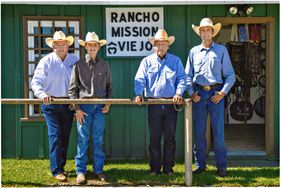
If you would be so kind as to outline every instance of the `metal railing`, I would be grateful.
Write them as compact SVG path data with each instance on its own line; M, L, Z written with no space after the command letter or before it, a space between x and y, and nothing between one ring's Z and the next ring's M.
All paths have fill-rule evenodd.
M192 104L191 99L187 99L183 101L182 105L184 105L184 113L185 117L184 124L184 133L185 143L184 147L185 159L185 182L186 186L191 186L192 184ZM129 99L53 99L51 104L103 104L126 105L138 105ZM18 105L19 104L43 104L42 100L38 99L19 99L7 98L3 99L2 97L1 102L1 104L14 104ZM142 103L142 105L153 104L174 104L172 100L173 99L148 99Z

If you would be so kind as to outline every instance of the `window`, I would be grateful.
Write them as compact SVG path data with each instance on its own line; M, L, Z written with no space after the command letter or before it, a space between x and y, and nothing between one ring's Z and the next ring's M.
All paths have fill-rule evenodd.
M35 17L24 17L24 80L25 84L24 91L24 97L32 99L37 97L35 97L30 85L33 75L37 65L41 58L53 51L52 49L48 47L44 40L48 37L53 37L54 32L61 30L68 36L70 35L74 37L75 41L73 45L69 49L69 53L76 55L79 59L80 55L80 52L78 40L82 33L82 27L81 25L82 21L81 17ZM25 105L24 117L27 118L34 117L38 117L42 116L40 105L36 104L31 104L29 105Z

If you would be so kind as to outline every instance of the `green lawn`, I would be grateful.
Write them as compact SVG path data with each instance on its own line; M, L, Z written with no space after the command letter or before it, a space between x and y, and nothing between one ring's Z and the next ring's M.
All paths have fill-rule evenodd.
M153 186L185 186L184 181L184 166L183 162L177 162L174 168L175 172L175 175L170 177L165 175L151 176L148 173L149 168L148 161L144 160L114 161L107 161L107 162L104 168L105 172L109 179L107 183L104 183L96 180L92 173L92 168L90 162L88 165L87 177L88 181L87 185L96 186L144 186L148 185ZM58 185L67 186L77 186L76 182L75 165L74 160L69 160L66 166L66 170L69 174L68 182L62 183L58 183L51 175L49 168L49 160L45 159L44 160L2 159L2 187L11 187L34 186L38 187L43 186L54 186ZM199 175L193 175L193 186L253 186L279 186L279 167L240 167L228 168L228 177L221 178L216 175L216 170L215 166L209 165L207 167L207 171Z

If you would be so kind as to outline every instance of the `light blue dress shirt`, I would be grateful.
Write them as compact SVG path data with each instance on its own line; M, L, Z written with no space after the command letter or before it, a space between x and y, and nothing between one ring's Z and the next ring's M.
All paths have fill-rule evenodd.
M66 57L63 62L57 55L54 51L41 59L38 64L34 73L33 78L31 82L31 87L34 92L34 95L40 99L49 94L50 95L56 97L68 97L68 93L70 78L73 66L79 59L75 56L68 53Z
M148 98L168 98L172 97L176 94L183 95L186 88L186 77L184 68L180 58L170 53L166 53L165 58L162 60L158 57L156 53L151 55L144 58L140 64L139 68L136 74L134 82L134 90L136 95L143 95L144 90L144 96Z
M187 91L190 96L195 92L193 88L193 83L196 83L202 86L207 85L213 85L217 83L224 84L221 91L227 94L235 82L235 75L230 59L228 52L225 46L217 44L213 42L209 48L205 48L202 44L194 47L191 49L188 57L186 66L185 71L187 75Z

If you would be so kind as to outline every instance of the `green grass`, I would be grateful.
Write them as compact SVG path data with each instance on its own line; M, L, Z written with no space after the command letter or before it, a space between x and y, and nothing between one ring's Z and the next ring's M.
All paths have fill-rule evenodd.
M90 162L87 167L88 169L86 176L88 180L87 185L94 186L144 186L148 185L153 186L185 186L184 179L184 166L183 162L177 162L174 168L175 172L175 176L168 176L164 175L152 176L148 175L149 168L148 161L144 160L114 161L111 160L106 163L104 170L109 179L107 183L99 182L92 173L92 167ZM32 160L2 159L2 187L11 187L34 186L38 187L43 186L55 186L59 185L66 186L77 186L76 182L75 165L74 160L68 160L65 170L69 172L68 182L63 183L59 183L53 178L49 169L49 160ZM250 186L254 187L257 186L279 186L279 167L244 167L228 168L228 176L224 178L221 178L216 175L216 170L215 166L209 165L207 167L207 171L199 175L193 175L193 186L245 186L243 187Z

